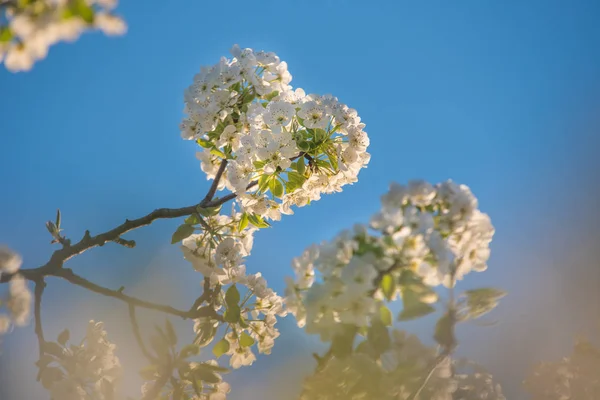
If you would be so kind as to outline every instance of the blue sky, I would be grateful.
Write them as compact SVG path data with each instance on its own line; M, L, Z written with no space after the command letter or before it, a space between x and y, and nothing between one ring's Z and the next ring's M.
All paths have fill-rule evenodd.
M262 272L276 289L281 289L291 260L310 244L326 239L354 223L368 220L390 182L420 178L435 182L450 178L470 186L497 229L489 271L469 278L465 285L496 285L515 295L503 302L517 308L542 283L536 273L564 241L560 228L569 218L567 203L583 199L581 189L599 146L596 115L600 104L600 28L597 23L600 2L547 0L375 1L312 0L217 3L190 1L124 1L118 10L128 22L129 33L117 39L89 33L74 44L58 44L31 72L15 74L0 69L0 183L0 240L24 254L26 268L45 263L52 251L44 224L61 207L66 234L78 240L86 228L97 233L157 208L191 205L202 197L208 186L194 155L194 144L180 139L178 129L183 107L183 92L200 66L217 62L233 44L276 52L289 65L293 86L321 94L330 93L358 111L371 138L372 161L357 184L301 210L257 235L248 269ZM68 262L83 275L112 287L129 286L150 272L173 280L184 304L200 286L174 246L167 244L178 221L168 221L127 236L139 242L135 251L109 245ZM74 300L93 297L95 304L107 301L51 280L45 302L49 322L54 325ZM0 375L15 383L23 376L5 367L22 355L13 348L33 343L32 327L4 340ZM471 351L488 358L514 398L520 396L518 374L495 364L488 346L474 344ZM246 373L266 380L271 368L286 360L289 344L272 357ZM19 400L17 383L2 384L0 398ZM503 309L493 316L519 324L514 308ZM571 332L550 345L568 351ZM486 328L486 337L494 337L494 328ZM574 330L585 328L573 321Z

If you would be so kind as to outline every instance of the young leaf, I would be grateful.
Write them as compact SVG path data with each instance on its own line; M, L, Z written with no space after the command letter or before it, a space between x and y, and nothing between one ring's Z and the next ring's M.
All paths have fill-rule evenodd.
M283 194L283 186L281 182L275 177L274 177L270 180L269 185L269 189L275 197L280 198Z
M296 164L296 168L295 168L299 175L304 175L305 171L305 166L304 157L300 157L297 161Z
M183 359L189 358L187 357L198 355L200 351L200 346L199 346L195 344L188 344L181 349L180 353L180 357Z
M214 322L210 320L202 322L198 328L198 333L193 343L201 347L204 347L211 343L216 333L217 329Z
M225 313L224 314L224 320L229 323L238 323L241 317L240 312L241 314L241 310L238 305L235 305L228 307Z
M252 346L255 342L255 341L249 334L244 331L241 335L239 339L241 348L242 347L248 347Z
M186 224L182 224L184 225L180 225L172 236L172 239L171 244L174 244L179 242L193 234L194 230L193 226Z
M248 215L247 213L243 213L238 225L238 232L242 232L248 225L249 221Z
M483 288L479 289L469 290L463 294L467 297L468 317L474 319L478 318L488 313L496 307L500 298L504 297L507 293L500 290L492 288Z
M204 148L209 148L213 147L213 144L205 139L200 138L198 139L197 140L197 144Z
M210 153L223 159L225 159L227 158L226 154L219 150L220 149L212 148L210 151Z
M442 346L447 349L452 349L456 344L456 339L454 335L454 327L453 320L450 314L446 313L439 319L436 325L435 329L434 338L438 344Z
M385 274L387 275L384 275L381 281L380 286L385 297L388 301L391 301L396 290L396 284L394 278L389 274Z
M393 320L391 311L386 307L387 306L382 305L379 310L380 312L380 318L384 325L387 326L391 326Z
M212 350L213 353L217 358L226 353L229 351L230 346L229 342L225 339L223 339L216 343Z
M239 303L240 299L240 294L235 284L234 283L227 291L225 297L226 303L228 307L237 307Z
M68 329L64 329L58 336L57 341L60 345L65 346L66 342L68 341L70 337L70 333Z

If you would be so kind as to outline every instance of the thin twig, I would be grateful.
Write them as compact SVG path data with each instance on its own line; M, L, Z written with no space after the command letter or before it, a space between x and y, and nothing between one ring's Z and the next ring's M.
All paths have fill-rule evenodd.
M156 358L147 350L140 332L139 326L136 315L135 305L129 303L129 312L130 320L132 327L132 331L140 349L146 358L152 363L156 362Z
M161 304L139 299L125 294L119 290L112 290L96 284L74 273L71 269L66 268L62 268L49 275L62 278L73 284L80 286L91 291L108 297L112 297L134 306L157 311L177 316L186 319L190 319L202 317L210 317L218 320L222 320L222 316L218 314L212 309L193 310L185 311L166 305Z
M45 342L44 334L43 329L41 317L41 306L43 293L46 285L43 279L38 279L40 280L35 281L34 298L34 309L35 329L35 333L37 337L38 341L38 348L40 357L44 354Z
M216 174L213 182L201 204L209 203L213 198L218 188L219 183L228 163L227 159L223 159Z

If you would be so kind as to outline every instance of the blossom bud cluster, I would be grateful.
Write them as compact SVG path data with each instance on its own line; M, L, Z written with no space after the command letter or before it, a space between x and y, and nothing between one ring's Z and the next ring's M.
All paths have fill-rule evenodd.
M292 77L285 62L274 53L241 48L236 45L231 49L233 59L222 58L219 63L211 67L203 67L191 86L185 91L185 112L187 116L180 125L183 139L195 140L203 149L197 156L208 179L214 179L223 160L228 160L227 169L219 181L218 189L227 189L237 194L243 213L279 221L281 213L292 214L292 206L305 206L311 201L319 200L322 193L340 192L344 185L356 182L359 171L369 163L370 155L366 151L370 141L357 112L330 95L307 94L300 88L294 89L290 84Z
M5 17L8 22L7 26L0 25L0 61L4 60L5 66L12 71L23 71L31 69L35 62L46 57L49 47L61 41L74 41L85 31L91 29L98 29L109 35L120 35L126 31L126 25L121 18L113 14L111 10L117 5L117 0L32 0L34 1L8 3L3 7L7 10Z
M412 181L406 186L393 183L382 199L382 210L372 217L370 227L358 225L352 230L344 231L331 241L312 246L292 262L296 279L289 279L286 294L287 309L296 316L299 326L306 326L307 333L318 333L323 341L330 341L342 328L342 324L363 327L369 326L371 317L379 310L378 303L386 298L392 300L401 293L405 309L409 302L432 303L438 299L432 288L442 284L450 288L469 271L485 271L489 252L489 247L494 231L488 216L477 209L478 203L467 186L448 181L435 186L422 181Z
M90 398L90 393L93 393L92 399L107 400L113 398L117 386L122 376L122 367L115 353L116 346L107 340L107 333L104 329L103 323L91 320L88 325L86 335L81 344L72 344L67 347L68 334L62 341L59 336L60 345L52 342L52 355L48 353L37 363L40 368L40 377L43 384L50 391L52 399L71 400L84 400Z
M22 260L20 256L8 248L0 247L0 278L3 273L10 274L14 274L9 282L8 292L4 296L0 296L0 335L8 332L14 326L24 326L29 322L32 303L32 294L27 285L25 280L18 272L22 264ZM1 311L3 306L6 310L6 312Z

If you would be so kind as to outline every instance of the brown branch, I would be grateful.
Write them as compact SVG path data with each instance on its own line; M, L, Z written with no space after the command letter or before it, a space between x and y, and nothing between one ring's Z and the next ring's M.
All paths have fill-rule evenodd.
M140 299L125 294L119 290L112 290L96 284L74 273L71 269L66 268L62 268L52 272L51 271L50 276L54 276L62 278L73 284L80 286L90 291L120 300L132 306L158 311L168 314L178 316L184 319L192 319L202 317L210 317L220 321L222 320L222 316L217 313L211 308L203 308L199 310L193 310L185 311L169 306Z
M213 198L216 192L221 178L225 170L228 163L227 159L223 159L216 174L213 182L210 188L202 202L203 203L209 203Z
M43 293L46 285L43 279L38 279L40 280L35 281L34 298L34 309L35 329L35 333L37 337L38 341L38 348L40 359L44 353L45 343L44 334L42 325L41 314L41 305Z
M123 234L141 227L149 225L157 219L170 219L188 216L196 212L198 207L206 208L219 206L237 197L236 193L232 193L219 199L216 199L190 206L179 208L165 208L157 209L143 217L132 220L127 220L122 224L113 229L98 235L92 237L88 230L79 242L71 246L64 247L58 250L54 251L49 261L44 265L40 267L31 269L23 269L18 272L27 279L34 281L39 278L50 275L63 266L64 262L94 247L102 246L108 242L116 242L123 245L127 244L131 245L136 242L130 241L125 241L120 238ZM11 278L12 274L3 274L0 278L0 283L7 283ZM247 188L255 186L258 182L252 182Z
M129 303L129 311L130 321L132 325L132 331L140 349L146 358L152 363L156 362L156 358L150 354L145 345L142 337L140 332L139 325L137 321L136 314L135 305Z

